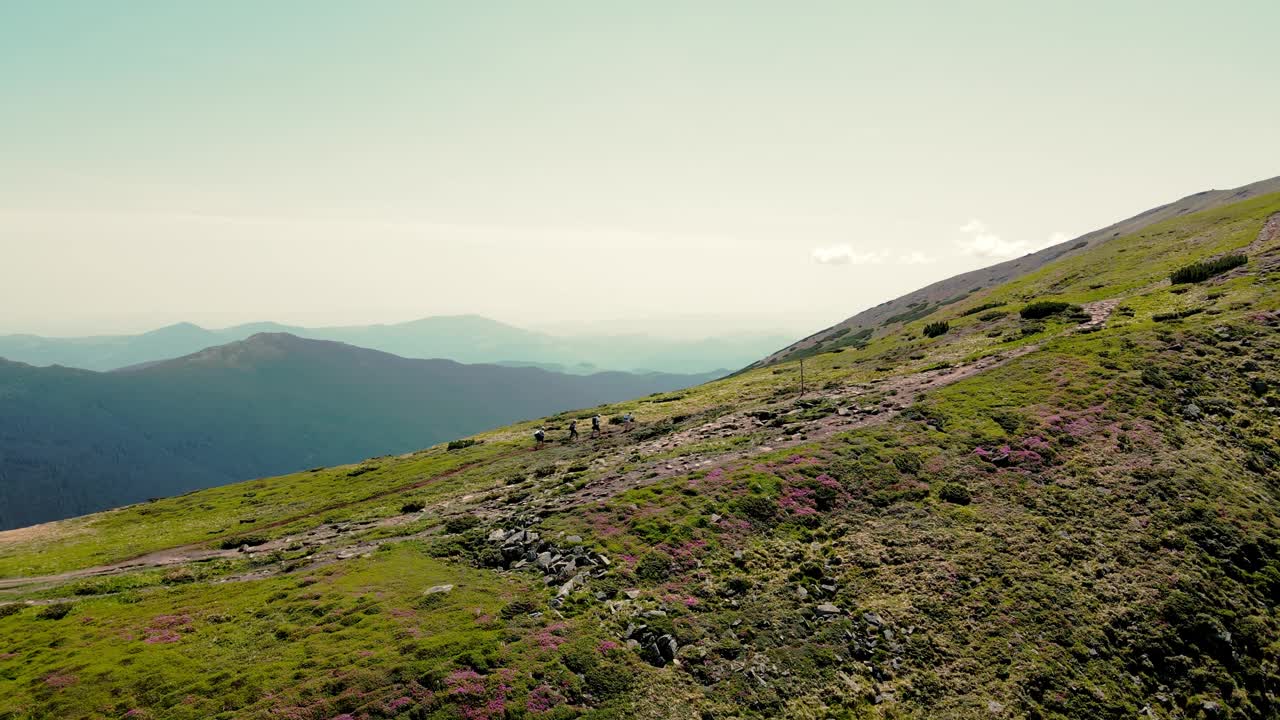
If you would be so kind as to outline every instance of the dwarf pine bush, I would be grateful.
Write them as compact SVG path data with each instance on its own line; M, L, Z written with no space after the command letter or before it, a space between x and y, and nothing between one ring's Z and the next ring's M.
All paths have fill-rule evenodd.
M935 337L943 335L949 331L949 322L945 321L939 321L935 322L931 322L924 326L923 333L926 337Z
M959 314L962 316L967 316L1000 307L1003 303L997 302L989 302L966 309Z
M1041 300L1030 303L1022 308L1019 312L1020 316L1024 319L1037 319L1060 313L1068 309L1071 304L1060 301L1045 301Z
M1210 278L1246 264L1248 260L1247 256L1242 254L1230 254L1216 259L1197 262L1180 268L1172 272L1170 276L1171 283L1176 284L1201 282Z

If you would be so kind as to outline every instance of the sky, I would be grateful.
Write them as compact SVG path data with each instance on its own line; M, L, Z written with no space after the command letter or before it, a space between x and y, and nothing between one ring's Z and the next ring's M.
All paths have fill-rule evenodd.
M1233 187L1280 174L1280 101L1275 36L1280 4L1272 1L944 2L560 2L137 0L125 3L0 0L0 331L61 335L136 332L183 320L215 327L260 320L312 325L396 322L429 315L475 313L528 327L783 331L801 336L930 282L1038 249L1200 190Z

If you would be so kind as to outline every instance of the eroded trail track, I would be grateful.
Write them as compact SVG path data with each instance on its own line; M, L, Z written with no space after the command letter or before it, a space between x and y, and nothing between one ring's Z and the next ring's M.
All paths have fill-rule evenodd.
M73 580L144 569L159 568L187 563L234 557L241 553L240 549L211 549L207 540L172 547L140 555L117 562L50 575L27 577L0 578L0 590L33 585L51 585ZM428 478L390 488L355 500L332 504L301 514L284 518L254 527L253 532L277 528L335 511L426 486L462 472L481 463L477 462L465 464ZM279 549L293 542L318 543L327 542L341 533L340 527L320 525L294 538L285 538L260 545L256 551L264 552Z
M810 391L804 399L835 404L838 410L820 418L776 425L760 418L782 418L801 412L792 396L726 414L699 425L636 443L627 442L625 433L608 434L601 445L605 456L594 461L599 468L629 467L623 472L607 473L566 494L545 490L523 502L521 512L548 515L584 505L600 503L617 494L689 472L819 440L841 432L887 422L902 412L919 394L963 380L1037 350L1039 345L1029 345L961 365L860 384ZM512 513L505 501L505 488L499 487L438 501L418 513L364 522L317 526L297 535L276 539L251 549L252 556L298 546L313 549L306 561L311 564L339 561L367 554L383 543L429 534L436 530L390 538L342 542L344 538L364 530L405 524L426 516L445 517L468 512L495 521ZM242 549L210 548L208 541L179 545L117 562L51 575L0 579L0 591L19 589L26 591L77 580L247 555ZM466 464L429 478L392 488L352 501L331 505L255 527L254 532L285 526L337 510L419 488L476 467L480 462ZM225 578L227 582L265 577L283 572L277 563ZM714 449L715 441L739 440L731 449ZM628 467L628 457L648 458ZM1108 316L1114 303L1093 316ZM511 455L531 452L522 448Z

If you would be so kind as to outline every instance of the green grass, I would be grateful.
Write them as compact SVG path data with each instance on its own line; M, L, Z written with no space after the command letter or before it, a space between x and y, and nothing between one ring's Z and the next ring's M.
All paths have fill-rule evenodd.
M833 402L800 406L798 365L758 368L693 389L585 410L572 416L638 414L638 431L567 445L554 430L546 450L530 450L531 427L562 424L569 413L481 433L472 447L369 461L378 469L352 477L350 467L264 479L56 524L33 539L0 541L0 575L60 572L184 543L216 544L227 536L293 537L322 523L361 523L331 540L370 555L280 572L311 549L190 564L176 570L148 570L0 592L0 597L75 603L62 620L39 619L35 607L0 616L0 717L118 717L135 708L145 717L479 717L630 717L657 707L710 717L948 717L1131 718L1147 706L1159 717L1195 717L1216 702L1231 717L1274 717L1280 662L1280 435L1275 357L1280 355L1280 282L1259 273L1280 247L1252 247L1244 270L1176 289L1166 282L1171 270L1249 246L1280 200L1274 195L1170 221L1063 258L1025 277L909 320L858 347L805 358L806 398L860 388L851 406L898 405L906 410L827 437L764 450L789 436L750 424L727 438L709 437L661 448L656 428L684 431L731 412L770 411L801 434L832 417ZM496 572L487 534L521 517L558 544L571 535L614 559L610 570L551 606L556 590L534 572ZM1121 307L1098 332L1077 332L1080 320L1063 313L1032 320L986 312L1045 299L1077 304L1117 299ZM654 669L622 641L627 626L641 623L679 640L680 665ZM952 384L926 389L907 382L925 369L955 367L1014 351L1033 350ZM146 642L162 616L186 616L174 642ZM553 503L616 481L614 493L565 507ZM445 582L458 586L437 605L423 605L421 590ZM481 691L460 692L450 675L475 671ZM427 508L400 525L401 507L411 500ZM1204 310L1169 323L1154 318L1189 308ZM926 340L924 327L947 322L948 332Z

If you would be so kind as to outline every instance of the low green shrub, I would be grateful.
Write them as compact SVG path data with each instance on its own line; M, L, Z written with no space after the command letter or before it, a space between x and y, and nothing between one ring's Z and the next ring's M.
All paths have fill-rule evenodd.
M445 526L445 532L453 534L459 534L471 529L479 525L481 521L478 517L471 515L463 515L447 519Z
M1246 264L1248 260L1247 256L1242 254L1230 254L1216 259L1196 262L1173 271L1170 276L1171 283L1176 284L1201 282L1210 278Z
M939 489L938 494L939 498L946 502L963 505L968 505L971 501L971 496L968 488L961 484L952 482L948 482L943 484Z
M658 582L668 579L672 569L672 559L663 552L653 551L644 555L636 564L635 573L638 578L653 582Z
M58 602L46 606L37 613L37 617L41 619L60 620L70 613L74 607L74 603Z

